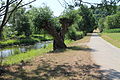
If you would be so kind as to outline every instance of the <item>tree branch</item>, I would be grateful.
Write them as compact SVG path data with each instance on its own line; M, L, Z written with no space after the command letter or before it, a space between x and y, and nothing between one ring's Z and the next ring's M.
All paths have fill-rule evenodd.
M1 26L0 24L0 29L2 29L6 20L8 11L9 10L9 6L8 3L9 5L9 0L7 0L6 4L7 6L6 5L5 16L3 18Z
M27 5L32 3L36 1L37 0L32 0L34 1L31 1L27 3L20 6L18 5L16 9L20 9L19 8ZM1 14L0 15L1 16L5 15L5 12L1 12L3 13ZM13 10L12 10L7 13L9 13L13 12ZM24 0L22 0L22 1L23 1Z
M21 3L23 0L21 0L15 7L11 12L3 25L5 25L8 21L13 13Z

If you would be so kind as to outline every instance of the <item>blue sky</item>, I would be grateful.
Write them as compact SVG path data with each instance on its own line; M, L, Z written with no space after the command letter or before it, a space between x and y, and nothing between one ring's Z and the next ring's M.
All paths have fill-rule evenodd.
M38 0L36 2L32 3L33 6L38 7L43 5L43 3L50 7L50 8L54 13L55 16L59 16L61 13L62 11L63 13L64 7L62 7L58 1L58 0ZM100 0L82 0L86 2L100 3L102 1ZM69 3L73 1L71 0L66 0L65 1ZM65 0L60 0L59 1L63 4L64 2L63 1ZM27 1L31 1L29 0L25 0L25 2Z

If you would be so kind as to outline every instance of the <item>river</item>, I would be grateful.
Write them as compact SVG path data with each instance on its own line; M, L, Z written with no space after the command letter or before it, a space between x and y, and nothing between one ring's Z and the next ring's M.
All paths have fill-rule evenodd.
M50 43L53 41L46 41L44 42L39 42L33 45L25 46L18 46L14 47L6 48L0 50L0 57L4 57L2 58L10 56L17 54L23 53L29 51L33 49L41 49L39 48L45 47Z

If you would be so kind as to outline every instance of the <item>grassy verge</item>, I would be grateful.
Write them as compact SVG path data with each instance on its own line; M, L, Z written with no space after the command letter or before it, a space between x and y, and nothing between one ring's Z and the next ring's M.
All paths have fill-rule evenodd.
M100 34L102 38L109 42L115 46L120 48L120 33L103 33L101 34Z
M52 51L53 45L52 43L50 44L45 48L43 48L35 50L28 51L28 52L15 55L8 57L4 60L3 65L9 65L13 64L18 63L22 60L26 61L27 60L31 59L36 56L41 55L48 52ZM69 44L73 41L71 40L65 40L66 45L67 44Z
M102 31L105 33L120 33L120 28L115 28L117 29L109 29Z

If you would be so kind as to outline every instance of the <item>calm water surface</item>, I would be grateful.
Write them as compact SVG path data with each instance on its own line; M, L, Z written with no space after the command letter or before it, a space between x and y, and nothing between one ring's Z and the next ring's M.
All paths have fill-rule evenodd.
M0 50L0 57L7 57L12 55L17 54L23 53L33 49L39 49L43 47L46 47L48 44L52 42L53 41L48 41L44 42L40 42L33 45L27 46L21 46L15 47L7 48Z

